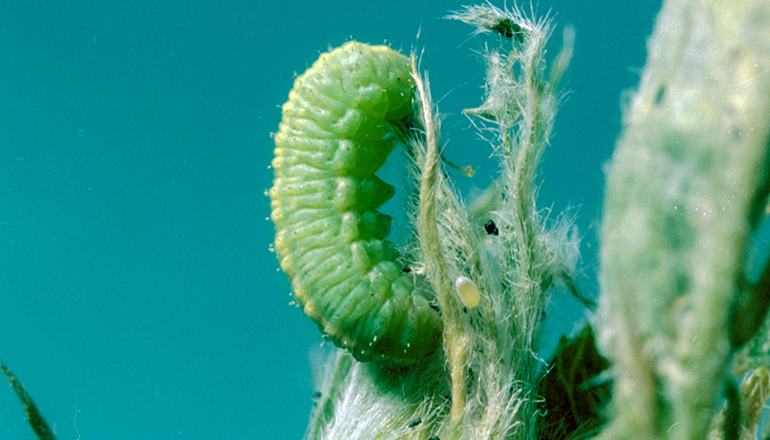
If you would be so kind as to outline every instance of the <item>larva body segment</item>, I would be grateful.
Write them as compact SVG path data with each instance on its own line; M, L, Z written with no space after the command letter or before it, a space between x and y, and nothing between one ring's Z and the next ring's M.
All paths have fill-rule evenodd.
M398 254L393 244L385 240L390 228L390 217L375 210L394 195L393 188L373 175L384 163L393 146L389 134L411 111L413 85L408 58L384 46L371 46L355 42L348 43L322 56L303 74L298 77L283 109L283 118L275 138L274 183L270 191L272 218L276 228L275 249L282 268L291 280L295 299L306 314L316 322L325 336L337 345L348 349L360 361L377 360L392 366L410 365L436 350L440 341L442 326L440 315L416 288L412 278L401 273L401 266L395 262Z

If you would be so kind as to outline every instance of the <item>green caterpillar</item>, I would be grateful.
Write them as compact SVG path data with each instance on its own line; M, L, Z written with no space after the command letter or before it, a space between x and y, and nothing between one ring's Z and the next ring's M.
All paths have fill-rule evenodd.
M326 337L361 361L378 360L390 366L411 365L436 350L441 340L442 318L416 287L412 277L404 274L396 260L398 254L393 244L383 239L389 234L391 218L375 210L394 195L394 189L373 174L383 165L393 146L393 129L410 113L414 92L409 59L385 46L373 46L351 41L319 58L306 72L298 77L283 108L283 119L275 136L274 181L270 191L272 218L276 229L275 250L283 270L291 280L295 299Z

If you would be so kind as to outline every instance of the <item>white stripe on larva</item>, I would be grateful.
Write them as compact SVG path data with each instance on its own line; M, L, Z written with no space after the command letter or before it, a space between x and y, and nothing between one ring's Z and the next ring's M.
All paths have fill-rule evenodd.
M456 290L463 304L469 308L474 308L479 304L480 298L480 292L477 286L468 278L464 276L457 277L455 284Z

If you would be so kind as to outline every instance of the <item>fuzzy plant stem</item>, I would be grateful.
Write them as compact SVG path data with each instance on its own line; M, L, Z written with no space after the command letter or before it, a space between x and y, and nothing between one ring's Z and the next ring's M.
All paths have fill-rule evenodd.
M340 351L335 353L335 358L329 374L331 375L326 379L325 386L309 424L305 438L308 439L314 439L321 438L322 431L327 425L333 421L335 409L335 402L338 401L346 382L351 369L354 364L353 358Z
M612 160L605 200L601 256L600 341L614 368L613 398L610 421L602 439L703 439L727 386L728 366L734 347L730 345L731 309L739 298L749 236L766 200L770 130L770 4L765 0L666 0L648 45L648 59L639 86L623 119L624 128Z
M450 423L456 423L464 411L466 395L465 371L469 344L469 338L462 323L461 306L452 288L447 269L447 265L442 252L436 215L437 178L440 171L437 130L428 91L416 67L415 57L412 57L412 73L416 86L419 105L419 114L425 133L426 156L421 172L421 182L419 194L419 214L417 224L427 275L432 285L443 314L444 329L443 334L443 345L450 371L452 404L450 414Z

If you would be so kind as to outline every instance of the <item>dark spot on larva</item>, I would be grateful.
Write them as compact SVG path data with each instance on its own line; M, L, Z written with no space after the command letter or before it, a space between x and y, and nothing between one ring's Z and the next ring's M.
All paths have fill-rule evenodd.
M414 428L417 426L422 423L421 417L420 419L419 417L409 422L408 425L409 428Z
M434 437L431 437L427 440L439 440L441 439L437 436L432 436Z
M319 391L315 391L312 395L312 399L316 400L321 398L322 397L322 393Z
M497 236L499 233L499 231L494 221L490 219L485 222L484 227L488 235L493 235Z

